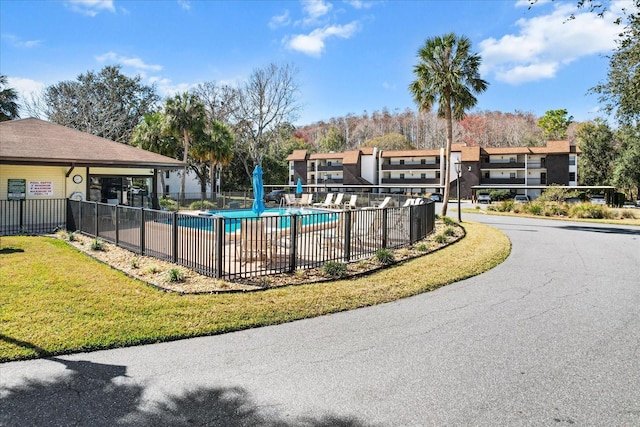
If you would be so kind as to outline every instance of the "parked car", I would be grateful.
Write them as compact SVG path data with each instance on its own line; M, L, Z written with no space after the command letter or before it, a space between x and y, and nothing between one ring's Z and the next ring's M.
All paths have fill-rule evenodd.
M491 203L491 198L490 194L478 194L477 199L477 203L487 203L487 204Z
M606 204L605 198L602 196L594 196L589 199L590 203L604 205Z
M273 190L265 195L264 197L264 201L267 202L274 202L277 204L281 203L280 202L284 197L284 195L288 192L285 190Z
M441 194L437 193L432 193L429 197L432 201L437 202L441 202L443 201L443 197Z
M527 195L516 195L514 198L514 202L517 203L529 203L531 200L529 196Z

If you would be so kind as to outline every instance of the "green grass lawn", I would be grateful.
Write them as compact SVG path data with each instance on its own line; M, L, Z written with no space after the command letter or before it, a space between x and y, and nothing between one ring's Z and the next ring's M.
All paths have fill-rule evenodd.
M464 223L467 234L464 239L444 249L366 277L327 283L285 287L244 294L181 295L163 292L135 280L79 252L61 240L44 237L2 237L0 245L0 361L34 358L65 353L108 348L214 334L279 323L382 303L428 291L483 272L502 262L510 253L510 241L499 231L477 223Z

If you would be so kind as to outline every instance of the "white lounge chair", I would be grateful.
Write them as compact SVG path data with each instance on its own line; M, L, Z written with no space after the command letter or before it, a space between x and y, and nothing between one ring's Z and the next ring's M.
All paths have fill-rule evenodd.
M406 207L410 206L414 204L414 199L410 198L407 198L402 206L402 207Z
M356 195L351 195L350 198L349 202L345 203L344 206L345 209L350 209L354 210L357 209L357 200L358 196Z
M344 197L344 193L338 193L335 199L332 203L330 203L328 207L338 209L342 207L342 201Z
M320 207L329 207L331 204L333 200L334 194L332 193L328 193L325 198L324 202L322 202L314 203L313 206Z

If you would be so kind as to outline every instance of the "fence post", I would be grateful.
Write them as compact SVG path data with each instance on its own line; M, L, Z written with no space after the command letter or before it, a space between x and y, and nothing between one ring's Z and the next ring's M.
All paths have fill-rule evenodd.
M95 212L94 210L95 216L94 224L95 226L95 236L93 237L98 238L99 236L99 219L98 208L99 210L98 202L94 202L95 204Z
M140 219L141 217L140 230L139 239L140 255L144 255L145 249L145 227L146 229L145 220L145 210L142 206L141 209L140 207L141 211Z
M415 234L414 217L413 213L414 206L409 205L409 241L412 242L414 238Z
M23 232L24 222L23 213L24 215L24 207L25 199L20 199L19 202L19 230L21 234Z
M219 279L222 278L224 256L223 252L225 231L225 219L222 217L217 217L216 220L215 236L216 240L216 256L215 260L216 264L216 268L215 277Z
M293 214L290 218L290 228L291 226L290 235L290 249L289 270L289 274L295 271L297 266L296 264L297 254L297 250L298 218L298 214Z
M348 210L343 213L345 216L345 230L344 253L344 257L346 262L350 262L351 235L351 222L352 224L351 217L352 213L351 210Z
M384 208L382 212L382 248L387 248L388 232L388 227L387 223L388 219L388 210L391 208Z
M177 212L174 211L172 214L172 262L177 264L178 258L178 229Z
M117 204L115 207L115 245L118 246L119 242L119 212L118 214L119 208Z

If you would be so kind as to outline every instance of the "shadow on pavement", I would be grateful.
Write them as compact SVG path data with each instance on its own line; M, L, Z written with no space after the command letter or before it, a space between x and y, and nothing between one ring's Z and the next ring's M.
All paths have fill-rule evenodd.
M302 418L291 420L284 420L261 414L244 388L202 388L193 390L179 396L166 396L166 401L151 403L143 401L144 386L130 383L126 376L127 366L102 364L86 361L71 361L58 358L48 359L65 365L66 371L53 381L26 381L15 387L0 386L0 426L65 425L118 426L188 426L199 425L232 427L249 426L288 427L296 426L309 427L360 427L371 426L355 418L327 415L320 418Z
M628 228L604 227L601 226L597 227L585 225L586 226L568 225L566 226L556 226L556 228L567 229L567 230L578 231L594 232L612 234L621 234L636 235L640 235L640 228L636 229Z

